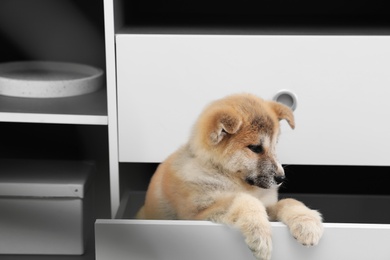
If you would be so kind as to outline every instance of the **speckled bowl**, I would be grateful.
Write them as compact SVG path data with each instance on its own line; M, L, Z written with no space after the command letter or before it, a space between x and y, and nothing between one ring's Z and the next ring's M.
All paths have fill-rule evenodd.
M38 61L27 61L25 62L10 62L0 64L0 95L30 98L48 98L67 97L81 95L93 92L102 87L103 83L103 70L91 66L73 63Z

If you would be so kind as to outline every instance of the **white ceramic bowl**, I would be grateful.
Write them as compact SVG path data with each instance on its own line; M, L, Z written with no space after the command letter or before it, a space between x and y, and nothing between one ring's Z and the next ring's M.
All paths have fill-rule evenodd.
M50 98L76 96L93 92L99 89L103 84L103 70L90 66L81 64L58 62L36 61L26 61L24 62L10 62L0 64L0 95L31 98Z

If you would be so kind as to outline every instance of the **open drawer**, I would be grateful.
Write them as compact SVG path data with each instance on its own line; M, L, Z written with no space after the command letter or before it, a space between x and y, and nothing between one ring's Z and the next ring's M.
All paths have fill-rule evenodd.
M129 259L162 260L235 259L254 259L241 234L237 231L224 225L216 224L206 221L173 221L139 220L131 219L143 202L144 192L129 192L124 197L116 219L110 220L96 220L96 260ZM325 233L318 246L308 248L300 245L292 237L284 224L276 222L272 223L273 231L273 260L339 260L344 260L348 259L361 260L373 259L378 260L390 260L390 248L387 243L390 239L390 208L383 205L390 205L390 196L384 196L323 195L293 194L282 196L295 197L315 208L320 208L323 214L330 217L332 222L349 217L344 213L349 212L353 223L329 223L325 223ZM375 215L375 211L381 213Z

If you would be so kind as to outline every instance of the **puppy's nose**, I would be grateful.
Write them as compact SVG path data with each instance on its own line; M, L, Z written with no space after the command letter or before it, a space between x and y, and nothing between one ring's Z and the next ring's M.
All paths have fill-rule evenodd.
M281 184L285 179L285 176L281 175L282 176L274 176L274 179L277 185Z

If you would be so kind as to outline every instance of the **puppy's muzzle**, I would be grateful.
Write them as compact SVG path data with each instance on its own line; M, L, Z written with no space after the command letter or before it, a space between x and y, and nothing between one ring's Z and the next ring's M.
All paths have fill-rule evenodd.
M285 179L285 176L281 176L283 175L279 176L274 176L274 180L277 185L279 185L283 183Z
M246 178L245 182L246 181L249 185L259 186L258 187L267 189L274 185L279 186L282 184L285 179L285 176L283 175L276 175L274 176L270 176L268 177L264 176L260 176L256 178Z

